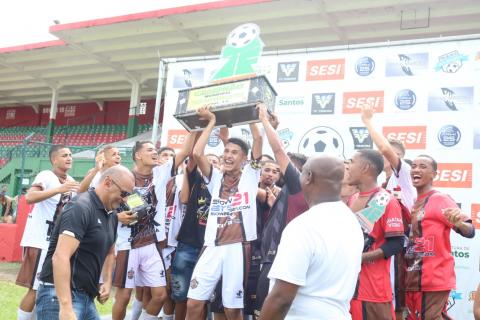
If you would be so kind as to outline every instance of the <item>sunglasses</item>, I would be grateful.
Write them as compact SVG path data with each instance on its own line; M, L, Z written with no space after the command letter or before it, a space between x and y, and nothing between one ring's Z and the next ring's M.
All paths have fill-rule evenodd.
M120 191L120 196L123 198L127 197L131 195L131 193L122 189L111 177L110 179L113 183Z

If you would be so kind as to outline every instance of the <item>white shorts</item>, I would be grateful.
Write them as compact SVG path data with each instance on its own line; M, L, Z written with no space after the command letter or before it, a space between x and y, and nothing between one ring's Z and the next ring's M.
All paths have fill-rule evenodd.
M244 270L248 270L249 255L244 253L244 249L241 243L235 243L226 245L210 247L205 247L198 260L193 272L188 293L188 298L205 301L209 300L214 291L218 281L222 278L222 301L224 307L234 309L241 309L244 305Z
M173 253L175 252L176 248L177 247L168 246L162 250L162 255L165 267L165 270L167 270L170 268L172 261Z
M157 244L153 243L139 248L127 250L121 250L117 252L117 258L113 285L116 287L121 288L134 288L135 286L158 287L162 287L166 286L166 279L165 268L162 255L160 253Z

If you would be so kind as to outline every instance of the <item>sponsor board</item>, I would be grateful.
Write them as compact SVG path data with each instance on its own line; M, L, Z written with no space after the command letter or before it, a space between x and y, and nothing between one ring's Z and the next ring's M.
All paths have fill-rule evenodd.
M461 132L459 128L453 125L446 125L441 128L440 129L437 135L438 140L440 144L446 147L452 147L456 145L460 142L461 138Z
M302 137L298 146L298 152L307 156L311 156L320 153L325 153L329 154L345 159L344 152L344 143L343 139L339 133L334 129L330 127L323 126L319 126L311 129L305 133L303 137Z
M371 137L366 127L350 127L349 130L352 136L352 137L354 144L354 148L355 150L366 149L372 149L373 147L373 142Z
M334 80L339 80L344 79L345 67L345 59L341 59L314 60L312 60L307 62L307 70L306 81L311 81Z
M435 71L442 71L445 73L455 73L461 69L463 65L463 62L468 61L468 55L460 54L458 50L455 50L448 53L446 53L438 57L438 61L435 67Z
M476 229L480 229L480 203L472 203L471 206L471 219L473 224Z
M181 129L172 129L168 131L167 146L174 149L180 149L185 144L188 133L188 131Z
M329 93L313 93L312 96L311 113L312 115L323 114L332 114L334 113L335 103L335 93L331 92Z
M416 95L414 91L409 89L404 89L397 92L394 99L394 102L397 108L401 110L408 110L414 107L416 103L417 99Z
M189 88L199 86L204 84L204 68L193 68L189 69L184 67L184 69L177 71L174 76L173 83L173 88L181 89L185 88Z
M292 62L282 62L278 63L277 72L277 81L278 83L285 82L296 82L298 81L299 71L299 61L294 61Z
M385 74L387 77L398 76L416 76L426 74L428 70L428 53L398 53L400 54L393 55L387 58L386 65Z
M276 98L275 113L279 114L284 113L304 113L305 111L305 98L302 96L282 96Z
M473 99L474 90L473 87L442 87L434 90L430 92L428 99L428 111L458 111L471 110L474 104Z
M426 126L384 126L383 129L383 135L389 139L396 139L402 141L406 149L426 149Z
M480 127L475 127L474 130L474 143L473 148L476 149L480 149Z
M361 108L364 104L368 104L373 108L376 113L382 113L384 109L384 91L365 91L361 92L344 92L343 97L343 113L346 114L361 113Z
M437 174L435 178L433 183L434 187L453 188L472 188L472 163L438 163L438 167Z

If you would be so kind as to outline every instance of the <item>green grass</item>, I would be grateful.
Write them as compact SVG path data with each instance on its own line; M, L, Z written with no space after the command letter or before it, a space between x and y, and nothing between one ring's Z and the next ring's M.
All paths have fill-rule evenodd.
M16 319L17 315L17 309L20 301L23 297L27 291L27 289L16 285L12 282L0 280L0 320L9 320ZM104 305L99 304L96 300L97 311L102 315L106 315L111 314L112 307L113 303L113 292L110 298Z

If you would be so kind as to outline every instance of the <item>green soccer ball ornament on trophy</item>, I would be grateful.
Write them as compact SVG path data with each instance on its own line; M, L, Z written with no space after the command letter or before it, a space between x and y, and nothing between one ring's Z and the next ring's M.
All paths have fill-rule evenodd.
M196 114L196 110L202 106L209 105L216 116L216 127L229 127L236 125L258 122L258 112L255 107L256 103L260 101L265 103L269 111L273 112L276 93L265 76L255 74L254 67L259 61L264 45L260 37L260 29L256 24L248 23L239 26L230 33L222 50L219 67L212 78L212 84L200 87L183 89L179 91L175 116L180 123L189 131L200 131L207 125L206 121L200 120Z

